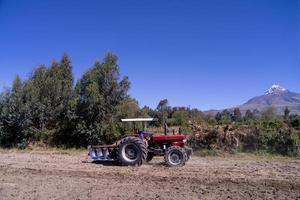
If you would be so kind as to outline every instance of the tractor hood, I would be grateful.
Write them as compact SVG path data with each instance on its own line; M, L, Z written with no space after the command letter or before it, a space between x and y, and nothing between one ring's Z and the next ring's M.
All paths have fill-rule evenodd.
M182 141L187 138L186 137L185 135L153 135L151 139L151 140L155 142L164 141Z

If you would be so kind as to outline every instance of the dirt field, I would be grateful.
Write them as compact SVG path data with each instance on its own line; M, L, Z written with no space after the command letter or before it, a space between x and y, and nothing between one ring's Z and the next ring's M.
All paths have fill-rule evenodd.
M300 161L284 159L268 161L259 159L231 158L205 158L195 157L183 168L166 168L158 158L150 164L139 167L126 167L97 165L87 162L87 157L84 153L71 154L54 154L47 152L24 153L18 152L1 152L0 157L0 199L6 200L15 199L35 199L39 200L48 199L186 199L300 199Z

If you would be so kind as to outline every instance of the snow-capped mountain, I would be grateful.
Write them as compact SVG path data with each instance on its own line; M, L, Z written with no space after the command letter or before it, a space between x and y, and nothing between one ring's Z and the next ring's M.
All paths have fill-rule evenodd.
M279 85L272 85L271 88L268 89L265 93L265 95L280 94L278 93L283 92L288 91L286 89Z
M272 85L265 93L264 95L258 96L251 99L244 104L238 107L243 111L248 110L246 109L255 110L253 109L263 110L268 107L272 106L272 107L276 108L278 113L282 113L286 106L287 107L288 107L291 112L294 113L300 113L300 94L292 92L279 85Z
M240 112L245 113L248 109L254 111L252 110L258 109L256 110L262 111L269 107L273 107L275 108L277 113L279 114L283 114L285 108L288 107L288 109L292 112L290 113L300 114L300 93L298 93L292 92L279 85L274 84L262 95L252 98L245 103L239 106L236 106L242 111ZM218 111L219 112L223 110L208 110L210 111L205 112L211 115L215 115ZM228 108L226 109L232 112L234 108Z

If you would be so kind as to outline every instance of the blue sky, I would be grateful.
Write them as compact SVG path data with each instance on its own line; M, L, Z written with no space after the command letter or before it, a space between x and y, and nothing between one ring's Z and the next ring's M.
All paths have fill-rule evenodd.
M64 52L68 52L72 59L74 74L77 79L98 59L102 60L107 51L111 51L118 55L122 75L128 75L132 84L130 94L138 100L140 104L155 107L160 99L168 98L172 106L189 106L198 108L203 110L224 108L242 104L251 97L262 94L274 83L279 84L292 91L300 92L300 6L300 2L296 0L203 0L199 1L135 0L78 1L65 0L37 1L29 0L0 0L0 88L9 87L17 73L25 79L38 64L50 64L53 59L59 60Z

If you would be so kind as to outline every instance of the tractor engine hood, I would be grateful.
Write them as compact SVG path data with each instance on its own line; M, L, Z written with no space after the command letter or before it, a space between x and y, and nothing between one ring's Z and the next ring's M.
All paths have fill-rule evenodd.
M153 142L166 141L182 141L186 139L186 136L184 135L153 135L151 139Z

